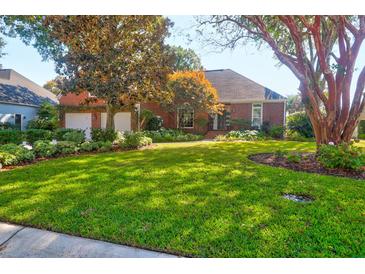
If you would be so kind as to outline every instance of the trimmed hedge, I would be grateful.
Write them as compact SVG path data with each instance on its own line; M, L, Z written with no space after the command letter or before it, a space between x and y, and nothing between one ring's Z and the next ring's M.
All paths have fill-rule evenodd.
M49 130L39 129L29 129L24 132L25 134L25 140L30 143L33 144L37 141L40 140L52 140L53 138L53 132Z
M142 133L146 136L151 138L154 143L165 142L178 142L193 141L202 140L204 137L201 135L186 133L180 130L168 129L159 129L161 130L151 131L145 131Z
M14 144L21 144L24 139L24 134L22 131L14 129L6 129L4 130L0 130L0 145L5 144L13 143Z
M91 137L93 141L98 142L100 141L105 142L110 141L108 142L113 142L115 141L117 137L117 133L115 130L111 129L105 129L97 128L93 128L91 131Z

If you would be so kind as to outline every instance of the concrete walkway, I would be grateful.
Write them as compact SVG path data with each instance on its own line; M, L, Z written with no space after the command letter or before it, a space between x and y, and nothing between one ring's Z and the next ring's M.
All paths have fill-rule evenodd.
M0 222L0 257L10 257L23 258L27 257L34 258L110 258L172 258L177 256L168 254L141 249L127 246L114 244L106 242L94 240L58 233L37 229L15 225Z

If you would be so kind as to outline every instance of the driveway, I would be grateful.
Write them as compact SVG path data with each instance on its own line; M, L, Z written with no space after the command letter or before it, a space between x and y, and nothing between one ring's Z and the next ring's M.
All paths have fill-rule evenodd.
M168 254L115 244L58 233L32 228L9 224L0 222L0 257L33 258L121 258L173 258L177 256Z

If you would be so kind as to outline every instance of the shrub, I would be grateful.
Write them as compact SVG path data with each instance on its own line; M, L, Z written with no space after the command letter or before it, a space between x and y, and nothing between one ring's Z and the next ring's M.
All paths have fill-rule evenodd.
M293 132L291 131L287 133L286 139L291 141L308 142L314 141L314 138L308 138L301 135L297 132Z
M307 138L311 138L314 137L312 126L308 117L305 112L297 112L292 114L287 117L287 127L289 131L296 132L300 135Z
M77 147L76 143L69 141L59 141L56 145L57 153L63 154L63 155L76 153L78 151L78 147Z
M358 138L364 140L365 138L365 133L360 133L358 136Z
M0 164L3 166L14 165L18 163L17 160L16 156L12 154L5 152L1 152L0 150Z
M21 145L12 144L8 144L0 146L0 152L9 154L15 157L7 157L7 161L2 164L6 165L14 165L23 162L29 162L33 160L34 160L35 156L32 150L29 150Z
M0 145L2 144L6 144L10 143L19 144L23 141L24 137L23 132L19 131L21 130L9 129L5 129L7 130L0 130Z
M365 164L365 155L361 149L361 148L355 146L351 143L349 144L344 143L337 145L321 145L318 150L317 157L318 161L326 168L341 168L354 170L358 170L362 168Z
M0 130L15 129L17 129L17 125L16 127L15 125L8 122L0 122Z
M67 133L77 131L81 131L77 129L65 128L59 128L55 130L54 133L53 137L57 140L60 141L65 141L64 139L64 135Z
M277 125L273 125L269 130L268 136L275 139L279 139L283 138L285 130L283 126Z
M151 138L154 143L163 142L177 142L190 141L194 141L203 139L203 135L198 135L187 133L184 132L180 130L170 129L159 129L161 130L153 131L144 131L144 135Z
M120 144L122 148L126 148L131 149L138 148L152 144L152 140L151 138L146 136L141 132L136 132L134 133L128 133L124 135L125 137L125 141Z
M256 130L246 130L242 131L231 131L226 134L226 137L232 139L238 139L242 140L251 141L259 139L261 137L260 133Z
M77 143L75 144L80 144L85 141L85 136L84 131L80 130L74 130L69 132L68 132L63 135L63 140L65 141L69 141Z
M52 140L53 136L53 135L52 131L48 130L40 129L29 129L25 131L26 141L32 144L36 141L41 140Z
M80 145L80 150L84 152L89 152L98 150L100 146L99 142L93 142L87 141L85 142Z
M283 158L287 156L288 154L288 152L287 152L279 149L275 151L274 156L278 158Z
M99 146L98 150L101 152L104 152L111 151L113 147L112 142L108 141L104 141L106 142L98 142L98 146Z
M48 102L43 102L38 111L38 118L31 120L28 124L28 129L38 129L51 130L55 130L58 126L58 111L57 107Z
M163 119L159 116L155 116L151 118L146 125L146 130L160 130L162 127L163 123Z
M39 140L35 142L33 146L34 151L37 157L52 157L56 155L57 153L57 146L48 141Z
M262 138L262 135L256 130L243 130L245 131L232 130L226 134L222 136L223 135L219 135L214 138L217 141L228 141L241 140L250 141L257 140Z
M113 142L116 140L117 136L117 132L113 129L109 129L93 128L91 131L91 137L94 142L100 142L98 141L107 142L105 141Z
M301 160L301 155L298 153L290 153L286 155L286 158L289 163L299 163Z

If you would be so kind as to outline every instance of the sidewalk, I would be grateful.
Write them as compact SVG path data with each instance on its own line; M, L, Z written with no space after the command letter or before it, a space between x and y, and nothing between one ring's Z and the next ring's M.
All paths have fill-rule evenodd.
M121 245L63 234L37 229L15 225L0 222L0 257L35 258L173 258L178 256Z

